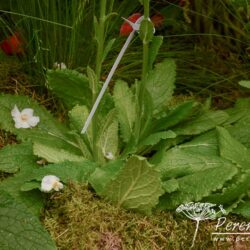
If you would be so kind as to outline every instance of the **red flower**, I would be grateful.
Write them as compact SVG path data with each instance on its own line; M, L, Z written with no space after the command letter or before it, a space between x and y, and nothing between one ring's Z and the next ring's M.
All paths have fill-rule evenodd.
M125 21L122 25L120 29L120 35L123 36L128 36L133 30L133 29L130 24ZM139 13L135 13L133 14L127 18L130 21L134 23L141 17L141 14Z
M162 27L162 26L164 22L164 16L162 14L158 13L156 14L155 14L151 17L151 21L153 22L155 28L159 28Z
M1 48L6 55L11 55L22 54L24 53L24 49L23 47L24 45L19 33L15 32L14 34L8 37L1 42L0 45Z

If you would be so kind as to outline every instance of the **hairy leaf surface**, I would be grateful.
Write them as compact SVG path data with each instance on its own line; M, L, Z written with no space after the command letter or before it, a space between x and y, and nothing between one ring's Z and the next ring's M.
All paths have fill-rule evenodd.
M29 177L32 171L37 168L37 164L35 162L35 158L33 155L32 149L32 145L28 144L22 143L23 144L15 145L17 151L24 152L26 152L25 153L27 157L20 159L20 163L19 167L18 172L16 172L14 176L11 176L7 178L0 182L0 189L1 189L7 192L18 201L24 203L25 205L33 214L38 215L40 214L40 209L42 208L43 204L41 193L38 191L32 191L25 194L19 190L24 183L24 180ZM9 158L9 162L12 164L12 160L13 159Z
M118 149L118 123L115 110L111 110L106 117L101 128L99 133L97 145L98 145L101 151L102 156L106 157L105 156L111 153L115 159Z
M249 199L244 202L239 204L237 208L234 210L233 211L233 212L242 216L248 219L250 219L250 199Z
M233 166L229 165L230 166L224 166L211 168L200 171L194 173L177 179L179 187L177 191L172 193L163 195L160 200L159 209L175 209L178 205L193 201L200 201L202 198L207 196L218 189L221 189L226 181L231 180L233 176L237 174L237 168Z
M73 108L76 104L91 106L92 95L91 91L89 87L89 82L87 77L74 70L48 70L47 73L48 82L47 83L49 87L56 96L61 99L68 108Z
M67 160L70 161L80 161L84 160L84 157L81 156L73 153L74 152L67 151L59 147L56 147L56 145L51 145L39 143L34 143L33 148L34 154L40 157L45 159L49 162L54 163L62 162Z
M191 120L191 121L185 123L178 126L174 129L173 130L176 134L181 135L196 135L214 128L218 125L219 125L225 122L229 117L229 116L226 112L222 111L209 111L204 113L196 118Z
M82 183L87 181L89 177L94 171L97 166L95 163L87 160L85 161L77 162L71 161L67 161L59 163L46 165L46 166L33 170L30 174L25 180L26 183L22 185L21 190L24 191L28 191L34 189L41 186L41 181L44 176L49 175L54 175L60 178L60 180L64 182L65 183L69 183L67 182L72 181ZM38 182L34 182L35 179ZM36 184L39 183L39 186Z
M249 179L250 181L250 171L245 172L247 173L240 173L233 178L231 182L226 185L220 190L219 190L213 194L206 198L207 201L216 203L225 204L231 204L241 197L242 198L247 195L250 189L250 184Z
M159 196L163 193L161 186L160 173L150 166L144 158L133 156L127 162L122 168L114 180L111 181L106 187L103 193L109 200L115 203L119 206L129 209L148 214L150 214L152 209L157 205Z
M140 145L142 146L145 145L153 145L157 144L160 140L164 139L168 139L175 138L176 136L176 135L173 131L169 130L167 131L160 132L154 133L152 134L142 141Z
M15 200L9 195L5 192L1 190L0 195L0 234L1 250L25 250L29 249L44 250L56 250L55 244L50 237L48 233L41 224L38 218L31 214L23 204Z
M92 175L90 176L89 181L92 186L99 195L102 195L104 191L106 186L110 181L114 180L119 172L119 171L123 165L123 161L121 160L115 160L108 163L101 167L96 168Z
M214 155L204 155L197 153L191 153L182 148L176 147L167 151L163 157L162 161L157 165L157 168L161 173L164 180L171 178L175 178L193 174L197 172L209 169L216 168L220 169L220 167L231 165L232 167L233 165L232 163L218 156Z
M153 36L153 38L150 44L149 49L149 68L150 70L153 66L153 64L155 60L160 48L163 42L163 37L161 36Z
M221 127L217 127L219 142L220 153L222 157L231 161L239 166L244 169L250 169L250 150L248 149L230 135L228 131L225 128Z
M35 158L32 154L32 145L29 143L22 143L24 144L20 144L8 145L6 146L0 150L0 171L8 173L14 173L18 171L22 166L24 164L29 164L29 165L34 163L36 156Z
M128 142L131 136L136 118L136 106L134 97L132 92L129 88L126 82L120 80L116 82L114 89L114 98L116 110L117 110L118 118L120 125L121 133L122 137L125 142Z
M158 119L154 122L154 126L155 130L165 130L176 125L188 117L191 113L195 104L193 101L189 101L179 105L173 109L167 114L163 117L159 119Z
M155 111L163 109L165 105L169 102L172 96L174 90L174 86L176 71L176 66L173 60L169 59L167 59L162 62L158 64L156 64L154 69L153 70L149 72L148 76L144 83L147 90L150 94L152 98Z

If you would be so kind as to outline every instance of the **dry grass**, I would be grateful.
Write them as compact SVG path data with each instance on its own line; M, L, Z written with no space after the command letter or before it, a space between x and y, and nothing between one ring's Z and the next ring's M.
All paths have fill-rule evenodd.
M58 119L63 120L66 114L66 111L61 103L57 100L53 96L47 89L44 83L39 76L35 74L31 75L30 73L25 71L25 65L14 57L5 56L0 52L0 93L4 93L16 95L23 95L28 96L39 103L44 106L52 112Z

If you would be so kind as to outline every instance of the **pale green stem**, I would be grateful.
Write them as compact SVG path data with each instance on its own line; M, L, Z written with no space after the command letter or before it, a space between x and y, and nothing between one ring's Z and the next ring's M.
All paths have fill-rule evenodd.
M131 32L125 43L118 56L112 67L112 68L106 79L105 83L104 83L102 88L99 94L96 99L91 111L87 119L81 132L82 134L86 133L86 132L91 121L102 98L107 88L110 81L111 81L112 77L120 62L126 50L134 35L135 31Z
M149 55L148 42L144 42L146 43L143 43L143 63L142 80L144 80L145 79L148 72L148 63ZM148 20L149 16L149 0L144 0L144 19L147 20ZM142 89L143 91L143 88Z
M149 62L148 64L149 56L149 49L147 40L145 43L143 40L143 59L142 76L142 80L139 86L138 100L139 102L139 116L142 116L143 108L144 94L145 90L144 81L146 79L148 72L148 68ZM148 20L149 16L149 0L144 0L144 19ZM142 124L141 125L141 120L140 118L136 124L135 130L137 141L138 142L140 136Z
M98 81L99 82L101 75L102 62L105 38L105 29L106 9L107 1L105 0L101 0L100 3L101 4L100 9L100 13L98 29L96 31L97 45L96 66L95 70L97 82L94 84L93 89L93 105L95 101L97 96ZM95 160L98 160L97 135L97 121L95 117L93 117L92 128L92 148L93 156Z
M99 80L101 75L101 71L103 55L104 46L105 38L105 28L106 10L106 0L102 0L100 1L101 3L100 12L99 25L96 36L97 38L97 50L96 63L96 67L95 72L98 80Z

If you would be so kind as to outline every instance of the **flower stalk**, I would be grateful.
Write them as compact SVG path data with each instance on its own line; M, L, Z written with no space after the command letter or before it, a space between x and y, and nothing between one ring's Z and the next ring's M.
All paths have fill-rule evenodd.
M105 81L102 88L97 97L90 113L87 119L81 132L82 134L86 133L86 132L93 117L100 102L107 88L109 83L113 76L122 58L132 39L134 35L135 31L132 31L128 37L126 41L116 59L112 67L110 72L109 72L108 76Z
M100 92L95 101L91 111L87 119L81 132L83 134L85 134L89 126L91 121L93 118L99 104L115 72L124 54L133 38L136 31L137 32L139 29L141 20L143 19L139 18L135 23L129 22L131 21L124 19L130 24L133 29L131 33L129 35L126 41L116 59L106 79Z

